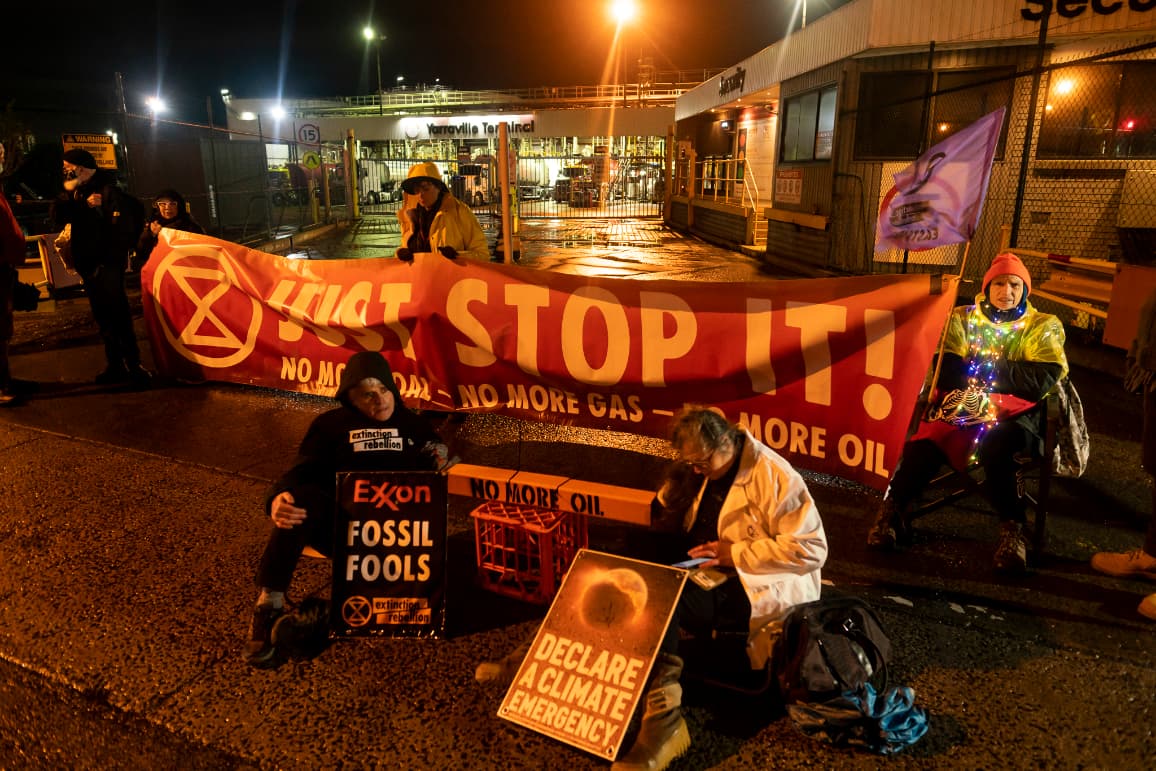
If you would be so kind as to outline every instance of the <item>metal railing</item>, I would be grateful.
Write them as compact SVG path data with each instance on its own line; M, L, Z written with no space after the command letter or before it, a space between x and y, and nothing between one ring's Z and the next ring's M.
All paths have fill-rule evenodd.
M542 87L502 90L460 90L434 86L400 87L371 94L320 99L285 99L281 106L293 117L318 117L369 112L386 112L486 107L520 107L524 108L600 106L628 106L673 104L678 97L715 75L722 70L706 69L699 71L680 71L661 74L662 78L646 83Z

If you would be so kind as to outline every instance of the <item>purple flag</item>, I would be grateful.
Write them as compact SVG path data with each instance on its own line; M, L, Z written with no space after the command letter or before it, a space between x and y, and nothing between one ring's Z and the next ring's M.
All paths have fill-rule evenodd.
M971 240L975 232L988 186L991 167L1006 108L1002 107L925 151L914 163L893 176L895 184L884 197L878 217L875 251L895 248L917 251Z

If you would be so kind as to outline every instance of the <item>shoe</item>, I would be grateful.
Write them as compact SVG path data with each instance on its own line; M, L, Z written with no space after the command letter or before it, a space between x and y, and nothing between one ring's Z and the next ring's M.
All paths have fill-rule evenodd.
M307 658L313 658L322 652L329 643L329 602L321 598L310 597L303 602L296 613L281 616L273 626L270 638L272 647L287 654Z
M127 380L137 387L146 387L151 385L153 374L139 364L127 366Z
M276 624L285 614L284 608L264 604L257 606L254 610L249 631L249 639L246 643L243 650L243 659L251 666L262 668L272 666L275 662L276 649L272 642L272 633Z
M95 376L94 382L99 385L111 385L122 384L129 381L130 375L128 370L123 367L118 367L110 366L103 371Z
M1027 543L1023 536L1023 524L1016 522L1002 522L1000 528L1000 539L994 555L994 561L996 569L1004 572L1015 573L1025 572L1027 568Z
M1156 594L1150 594L1141 601L1137 609L1140 614L1152 620L1156 621Z
M1100 552L1091 557L1091 567L1099 572L1116 577L1138 577L1156 581L1156 557L1149 555L1140 548L1126 553Z
M655 666L645 699L645 710L638 735L629 753L611 766L611 771L662 771L690 748L691 740L687 725L681 713L682 688L678 680L684 666L681 658L661 652L655 662Z
M867 544L868 548L879 550L892 550L899 546L905 546L910 545L911 539L910 523L906 520L905 512L895 504L894 499L888 496L881 504L867 537Z

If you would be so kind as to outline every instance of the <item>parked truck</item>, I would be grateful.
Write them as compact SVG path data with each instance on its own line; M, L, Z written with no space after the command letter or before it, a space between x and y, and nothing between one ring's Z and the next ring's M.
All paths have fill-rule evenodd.
M402 191L397 180L393 179L390 169L386 161L371 159L362 159L358 161L359 183L359 195L360 203L375 205L381 203L399 202L402 198Z
M489 164L473 163L461 163L458 168L458 173L452 177L452 192L455 197L472 206L482 205L491 201L491 186L489 180Z

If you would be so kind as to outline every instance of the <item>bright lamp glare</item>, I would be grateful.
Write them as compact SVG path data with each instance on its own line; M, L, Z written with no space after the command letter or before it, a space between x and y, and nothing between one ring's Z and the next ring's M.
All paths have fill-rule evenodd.
M376 33L374 29L369 26L365 26L362 31L363 37L368 41L373 41L376 37Z
M150 97L146 99L146 104L149 110L154 114L164 112L167 108L165 102L158 97Z
M285 109L281 105L277 105L272 108L271 113L272 117L276 120L280 120L284 118L286 114Z
M637 14L637 7L633 0L614 0L611 6L611 16L621 25L626 24L632 21Z

